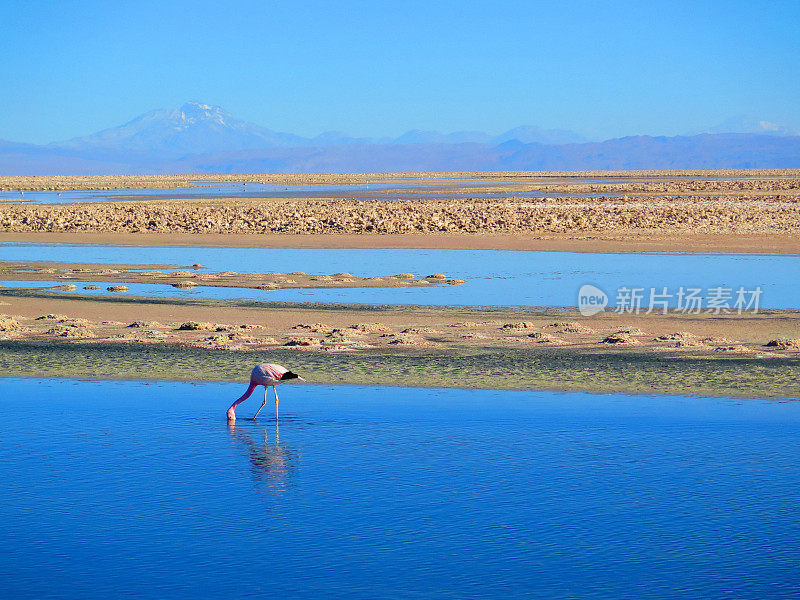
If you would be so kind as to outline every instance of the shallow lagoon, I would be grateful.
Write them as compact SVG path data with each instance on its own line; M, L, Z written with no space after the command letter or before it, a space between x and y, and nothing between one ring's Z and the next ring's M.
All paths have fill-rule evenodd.
M611 307L616 303L616 290L622 286L644 288L646 308L651 286L659 292L665 286L673 295L680 286L707 289L718 286L751 290L759 286L764 291L759 303L762 308L787 309L800 307L800 287L796 281L800 268L800 255L712 254L631 254L474 250L388 249L285 249L198 247L159 247L0 243L0 261L57 261L107 263L192 265L199 262L213 271L264 272L286 272L299 271L321 274L348 272L358 276L379 276L410 272L422 277L436 272L467 280L466 284L457 286L439 285L428 288L292 289L269 291L222 288L199 288L189 291L157 286L137 286L136 294L177 297L234 298L292 302L340 302L345 303L490 306L575 306L579 287L587 283L597 285L608 294Z
M161 188L124 188L104 190L98 189L83 189L56 191L52 190L26 191L22 194L18 191L0 192L0 200L46 203L106 202L112 200L145 200L157 197L176 199L253 198L311 198L323 196L346 197L351 194L359 194L397 189L435 190L445 186L449 187L453 185L471 187L482 184L471 182L462 182L456 179L434 179L403 178L389 182L374 182L357 184L287 184L244 182L227 182L223 183L193 182L193 187ZM402 196L417 197L421 196L412 192Z
M194 181L191 187L160 188L81 189L56 191L50 190L28 191L0 191L0 201L11 202L64 203L142 200L157 198L185 199L244 198L354 198L366 200L456 199L479 198L531 197L623 197L625 192L577 193L528 190L515 191L512 184L522 182L530 184L622 184L690 180L696 177L646 177L624 178L619 177L589 178L583 177L528 179L504 182L508 186L503 192L469 192L469 188L485 188L489 186L503 186L504 181L465 177L402 177L364 183L315 183L293 184L279 183ZM765 178L704 176L704 180L746 181L752 179L771 180L792 179L792 177L771 177ZM647 193L648 196L670 196L672 193Z
M201 597L394 598L792 598L796 595L798 550L800 403L698 398L303 385L282 386L280 431L271 415L256 421L241 417L233 429L224 422L224 410L245 385L0 379L0 401L4 414L0 439L0 553L0 595L17 598ZM247 418L260 402L253 397L237 411Z

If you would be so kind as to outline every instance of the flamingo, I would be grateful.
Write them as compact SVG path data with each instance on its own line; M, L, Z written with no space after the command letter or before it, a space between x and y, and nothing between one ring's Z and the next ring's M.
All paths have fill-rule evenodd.
M252 418L256 418L261 410L265 405L267 401L267 393L270 386L274 389L275 396L276 420L278 416L278 405L279 401L276 388L276 385L284 381L296 379L304 381L302 377L290 371L286 367L276 364L267 363L255 366L252 371L249 386L245 393L234 402L227 411L227 417L229 421L236 421L235 410L236 406L248 398L259 384L265 386L264 399L261 406Z

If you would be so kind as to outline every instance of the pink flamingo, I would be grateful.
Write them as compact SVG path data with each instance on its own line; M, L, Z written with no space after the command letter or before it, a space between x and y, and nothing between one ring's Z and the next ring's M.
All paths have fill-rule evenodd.
M268 363L257 365L252 371L249 387L244 394L235 401L229 408L227 412L227 417L229 421L235 421L236 418L235 411L236 406L248 398L259 384L265 387L263 403L256 413L253 418L256 418L258 414L265 405L267 401L267 393L270 386L274 389L275 396L276 420L278 416L278 405L279 401L276 388L276 385L284 381L296 379L304 381L304 379L281 365Z

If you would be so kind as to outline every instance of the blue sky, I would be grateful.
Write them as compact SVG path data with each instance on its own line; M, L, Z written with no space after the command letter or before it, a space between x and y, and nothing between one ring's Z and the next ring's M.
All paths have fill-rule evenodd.
M637 134L680 134L704 129L734 115L744 114L800 127L800 11L799 1L543 2L365 2L147 1L125 2L0 0L0 139L41 143L82 135L117 125L154 108L173 108L190 99L220 105L238 117L278 130L311 136L325 130L340 130L356 135L395 136L409 129L502 131L524 124L572 130L600 139Z

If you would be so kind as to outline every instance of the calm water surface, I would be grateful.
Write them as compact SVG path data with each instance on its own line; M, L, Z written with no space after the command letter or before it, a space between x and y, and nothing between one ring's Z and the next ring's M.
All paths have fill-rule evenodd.
M236 427L226 425L223 411L245 385L0 379L0 478L0 595L5 598L536 598L575 599L796 598L799 575L800 404L699 398L295 385L282 387L280 429L273 418L247 419L259 403L257 397L242 404Z
M348 272L360 276L390 275L410 272L422 277L436 272L468 280L465 285L422 288L291 290L270 291L216 288L199 288L189 291L158 285L131 286L131 293L178 297L234 298L296 302L342 302L346 303L499 306L575 306L579 288L586 283L597 285L609 295L611 307L615 305L617 289L623 286L644 288L647 299L651 287L675 294L680 286L707 289L717 286L763 290L760 306L764 308L800 308L800 256L789 255L719 254L624 254L477 250L403 249L278 249L199 247L155 247L0 243L0 261L61 261L106 263L193 264L199 262L213 271L264 272L286 272L299 271L321 274Z
M129 200L144 200L155 197L162 197L178 199L234 198L272 198L343 197L369 197L369 193L398 189L405 190L399 196L411 198L431 196L413 191L434 191L444 187L470 187L483 186L487 184L471 181L461 181L455 178L402 178L388 182L374 182L358 184L298 184L292 185L268 183L244 182L217 183L197 182L192 187L166 188L125 188L109 190L71 190L55 191L51 190L33 191L10 191L0 192L0 200L12 200L45 203L106 202L110 199ZM374 194L374 198L389 199L383 194Z

